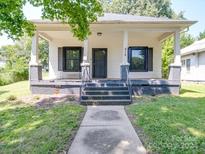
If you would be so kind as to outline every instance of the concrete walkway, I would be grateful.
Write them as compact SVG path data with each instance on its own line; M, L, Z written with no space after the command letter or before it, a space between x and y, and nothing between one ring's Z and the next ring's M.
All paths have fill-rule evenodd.
M88 106L88 108L84 118L79 129L71 146L68 153L71 154L145 154L146 151L138 137L127 116L124 110L124 106Z

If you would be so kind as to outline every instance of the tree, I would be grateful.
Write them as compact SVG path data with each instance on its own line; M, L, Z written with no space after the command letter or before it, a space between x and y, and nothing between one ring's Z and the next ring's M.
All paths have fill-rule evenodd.
M169 38L165 41L162 43L162 77L164 78L168 78L169 72L169 64L173 62L174 54L173 43L174 45L173 38L174 37L171 37Z
M205 38L205 29L204 31L199 33L198 41L199 40L201 40Z
M30 37L26 36L24 36L18 41L16 41L14 45L10 45L4 46L0 48L0 56L1 58L6 60L6 64L4 69L3 67L0 71L0 85L8 84L14 82L28 79L28 65L30 60L31 42L32 42ZM39 42L39 60L42 65L43 68L48 68L48 42L42 39L40 39Z
M16 41L14 45L10 45L4 46L0 48L0 56L7 61L8 66L12 66L12 63L15 63L15 60L21 57L25 57L25 62L27 66L30 60L31 47L32 41L30 37L26 36L25 36L20 39L21 40ZM39 60L43 68L47 68L48 66L48 57L49 47L48 42L42 39L40 39L39 42Z
M70 0L0 0L0 33L7 33L10 38L14 39L18 39L26 33L30 36L32 36L35 29L35 26L31 22L27 20L23 12L23 6L28 2L36 7L42 7L42 19L58 20L70 25L71 30L75 36L80 40L84 40L90 33L89 26L90 23L96 21L97 17L102 14L102 9L100 3L96 0L74 0L76 1Z
M162 43L162 74L163 78L168 78L169 70L169 65L173 62L174 58L174 50L173 45L174 47L174 41L173 37L171 37L169 38ZM195 40L190 34L185 33L180 35L180 48L184 48L185 47L192 44Z
M39 44L39 59L42 66L43 67L41 68L48 69L48 62L49 48L49 43L46 41L42 39L40 39Z
M175 14L171 7L171 3L170 0L101 0L102 5L105 12L117 13L130 14L135 15L150 16L159 17L178 18L182 18L183 16L183 12L180 12L178 16L176 13Z
M194 37L193 38L190 34L184 33L182 35L181 33L180 40L180 47L181 49L185 48L185 47L190 45L194 43L195 40Z

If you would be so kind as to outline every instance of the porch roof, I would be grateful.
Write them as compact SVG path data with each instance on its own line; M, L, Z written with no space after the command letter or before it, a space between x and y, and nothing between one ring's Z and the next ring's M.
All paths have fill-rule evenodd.
M187 28L193 24L197 22L197 21L171 19L163 17L159 18L155 17L141 16L125 14L105 13L104 12L104 16L98 18L96 22L92 23L90 27L92 32L104 31L123 31L125 30L133 32L142 32L148 34L152 33L153 36L153 32L156 33L158 40L162 41L171 35L175 33L175 31L181 31ZM68 25L56 20L52 21L48 20L36 19L38 20L31 20L36 26L38 31L40 32L40 36L49 40L52 40L50 36L52 35L52 33L63 31L68 34L69 29L69 25ZM56 37L56 34L53 35Z
M164 17L155 17L141 16L125 14L106 13L105 13L104 14L104 15L100 17L98 17L97 21L92 24L161 24L168 25L173 24L179 27L180 28L184 28L188 27L197 22L198 21L185 20L181 20L171 19ZM62 22L55 20L54 21L38 19L30 20L37 25L42 24L62 24Z

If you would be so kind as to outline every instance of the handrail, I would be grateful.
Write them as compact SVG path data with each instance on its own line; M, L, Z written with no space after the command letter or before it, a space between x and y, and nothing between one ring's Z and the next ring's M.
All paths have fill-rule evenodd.
M131 103L132 101L132 87L131 80L129 78L129 68L127 66L126 71L127 78L126 83L128 87L129 94L131 99Z
M83 66L85 67L81 67L83 68L82 71L81 81L80 92L80 102L81 100L82 93L86 86L86 83L90 81L91 81L90 69L89 71L90 67L88 66Z

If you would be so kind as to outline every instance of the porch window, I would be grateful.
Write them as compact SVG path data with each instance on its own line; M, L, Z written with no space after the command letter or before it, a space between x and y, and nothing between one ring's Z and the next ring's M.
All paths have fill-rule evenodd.
M63 60L64 58L63 66L63 70L69 72L79 72L81 71L81 67L80 66L81 60L82 48L80 47L64 47L63 50Z
M152 66L153 68L152 63L153 62L152 57L153 55L152 50L153 52L152 48L144 47L129 47L128 50L128 60L130 64L130 72L143 72L152 71ZM150 63L147 62L150 61ZM150 50L150 55L149 53Z
M186 70L189 72L190 71L191 61L190 59L186 59Z

